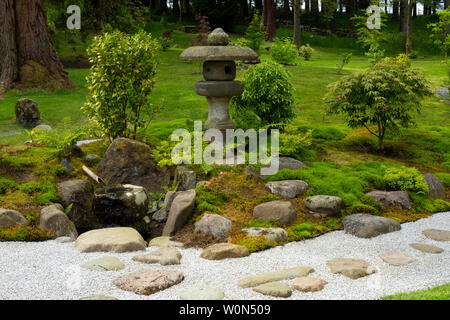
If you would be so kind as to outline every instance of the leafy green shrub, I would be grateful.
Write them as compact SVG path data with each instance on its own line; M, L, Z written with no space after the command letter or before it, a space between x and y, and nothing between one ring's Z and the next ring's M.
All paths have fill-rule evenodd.
M270 242L266 240L263 236L258 236L260 237L246 237L238 241L238 244L247 247L250 253L261 251L271 248L275 247L277 244L276 242Z
M274 219L264 220L259 219L255 219L250 222L248 226L249 228L253 227L266 228L280 227L281 225L282 224L278 221Z
M316 127L312 132L312 137L316 139L333 140L341 140L346 137L346 134L340 130L336 128L332 127Z
M428 186L424 179L423 175L416 169L412 168L403 167L401 168L391 168L387 169L384 178L388 187L394 190L399 190L416 192L420 194L428 194Z
M278 195L270 194L266 194L259 197L257 202L258 204L266 202L274 201L278 200L282 200L281 199Z
M305 61L306 61L310 60L314 51L312 47L308 44L305 45L300 47L298 51L299 51L299 55L305 59Z
M295 117L294 104L294 88L287 70L275 62L265 62L255 66L251 66L245 74L244 78L245 84L245 89L242 95L232 98L230 108L230 113L237 128L247 129L250 128L259 128L272 125L276 125L289 123Z
M449 173L439 172L437 173L432 174L441 181L446 187L450 187L450 175Z
M262 43L265 36L265 27L262 20L262 16L259 12L258 9L253 16L252 20L249 25L245 33L245 36L250 40L247 45L248 46L257 52L260 48Z
M287 38L283 39L275 38L274 40L275 44L271 47L270 52L271 57L278 63L285 65L296 65L298 61L298 52L297 47L293 44L291 39Z
M310 130L304 133L293 133L287 132L281 133L279 137L280 141L280 155L289 156L295 156L303 150L307 149L311 146L312 142L312 131Z
M352 56L352 53L346 53L341 56L341 60L338 62L337 67L338 68L337 72L338 76L339 74L340 76L343 69L349 62Z
M15 181L8 179L4 178L0 178L0 194L5 194L10 191L15 191L13 190L17 189L17 184Z
M87 78L87 84L89 91L86 102L82 108L88 117L95 122L106 136L113 139L119 136L136 138L139 129L146 126L161 109L150 103L149 98L154 86L157 66L156 55L158 44L151 36L143 31L133 35L129 35L116 31L95 37L87 52L93 65Z

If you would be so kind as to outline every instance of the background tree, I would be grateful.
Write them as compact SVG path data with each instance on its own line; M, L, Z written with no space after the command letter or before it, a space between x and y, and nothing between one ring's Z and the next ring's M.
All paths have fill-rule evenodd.
M276 6L274 0L264 0L264 5L263 16L264 24L266 27L266 32L268 41L269 40L273 40L273 39L276 35L276 18L275 20Z
M301 0L293 0L294 21L294 33L293 40L295 45L299 48L301 47Z

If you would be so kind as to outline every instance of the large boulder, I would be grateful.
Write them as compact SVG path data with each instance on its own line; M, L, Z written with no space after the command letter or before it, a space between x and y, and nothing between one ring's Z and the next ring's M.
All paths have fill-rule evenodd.
M173 270L141 270L127 275L125 275L113 281L113 284L122 290L134 292L136 294L145 295L149 295L165 289L177 284L184 280L184 276L181 271Z
M119 185L104 188L100 188L95 191L93 199L93 211L96 217L102 226L114 226L131 227L136 229L146 237L149 233L148 223L150 220L147 216L149 201L149 197L145 189L141 186L127 185Z
M285 180L281 181L276 181L270 182L265 185L266 188L269 189L272 194L276 194L282 197L290 199L296 198L298 196L305 193L308 189L308 184L301 180Z
M286 169L295 170L299 169L303 167L307 167L305 166L307 165L300 161L293 158L287 157L279 157L279 166L278 170ZM261 171L260 170L256 170L256 171L250 167L246 167L246 173L254 176L263 179L269 176L266 175L261 175Z
M164 227L162 234L164 236L171 236L182 227L183 227L188 220L192 215L194 209L195 203L196 193L194 189L182 192L176 196L172 203L167 221Z
M445 199L445 187L443 183L440 180L429 173L428 173L424 175L424 179L428 186L428 197L431 198L436 199L440 198L441 199Z
M197 179L195 171L189 170L184 166L178 166L175 171L175 181L178 185L178 189L177 190L181 191L185 191L196 188Z
M51 232L57 237L67 236L73 239L77 239L78 235L76 228L74 224L61 209L61 207L57 205L50 205L41 209L40 214L40 229Z
M408 192L404 191L391 191L389 192L385 191L380 191L376 190L366 194L372 197L385 208L390 207L400 207L408 210L412 208L409 197Z
M227 233L232 227L232 221L224 217L217 214L209 214L205 213L201 219L194 224L195 230L201 232L205 234L211 235L217 238L225 237Z
M295 210L290 201L273 201L269 202L263 203L256 206L253 211L253 216L255 219L268 220L274 219L278 221L283 224L288 225L292 223L296 218L296 214Z
M344 208L344 202L342 198L334 196L322 195L316 195L307 198L304 202L306 207L312 212L315 213L327 215L331 215L333 216L339 214L340 210Z
M75 246L78 251L83 253L90 252L111 252L120 253L125 252L145 250L147 246L147 244L139 233L133 228L120 227L118 228L109 228L93 230L84 233L79 236L75 242Z
M361 238L370 238L375 237L379 235L396 231L400 230L401 226L399 222L392 219L372 215L368 214L354 214L344 218L342 222L344 227L345 232Z
M161 208L153 214L152 219L153 220L159 223L166 222L173 202L176 196L180 194L180 192L172 191L170 191L166 193L163 207Z
M228 243L217 243L219 244L214 244L208 247L203 250L200 256L205 259L212 260L220 260L230 258L236 258L245 257L250 255L249 250L244 246Z
M22 225L26 225L28 224L28 220L19 212L14 210L0 208L0 228L7 228L14 227Z
M70 220L74 223L79 232L83 232L97 228L100 226L98 221L94 214L92 209L94 188L92 184L87 180L73 179L57 184L58 191L64 201L65 206L71 206L68 216Z
M40 124L41 120L40 116L40 112L37 103L32 100L27 98L22 99L18 100L15 106L16 123L26 128L30 129L35 127Z
M143 143L124 138L117 138L110 145L103 158L98 165L97 170L98 175L109 185L116 184L130 184L145 187L148 192L156 193L164 191L163 187L168 186L170 181L170 174L168 170L164 168L158 168L150 156L152 152L149 146Z

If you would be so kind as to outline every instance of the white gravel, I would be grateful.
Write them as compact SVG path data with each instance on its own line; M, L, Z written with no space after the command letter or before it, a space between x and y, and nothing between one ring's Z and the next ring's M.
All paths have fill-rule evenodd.
M251 255L245 258L216 261L205 260L199 257L201 250L191 249L182 250L183 257L180 265L173 266L146 265L130 260L133 256L142 252L118 254L100 253L81 254L76 251L73 243L59 243L52 241L34 243L0 242L0 300L7 299L76 299L92 295L102 295L113 296L119 299L179 299L179 294L186 288L198 284L207 284L222 289L225 293L225 299L270 299L250 289L240 289L237 284L238 280L246 276L307 264L316 270L310 276L321 277L329 282L322 292L306 293L295 291L289 299L375 299L385 295L418 290L450 282L450 242L438 242L428 239L420 233L425 229L432 228L450 230L450 212L445 212L411 223L402 224L402 230L370 239L362 239L346 234L342 231L331 232L317 238L288 244L284 246ZM144 268L182 270L186 279L178 285L147 297L120 290L113 285L112 281L119 276ZM337 257L356 258L365 259L379 271L375 274L355 280L339 275L331 274L326 264L327 260ZM104 255L116 256L126 264L126 269L119 271L98 272L81 269L79 265ZM396 267L388 265L379 258L379 254L393 250L408 254L419 260L409 265ZM440 254L425 254L408 246L413 242L433 244L446 250ZM153 251L155 246L146 250Z

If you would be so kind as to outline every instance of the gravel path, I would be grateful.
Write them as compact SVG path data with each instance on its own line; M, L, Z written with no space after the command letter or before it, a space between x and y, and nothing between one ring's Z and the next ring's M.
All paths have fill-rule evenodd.
M242 289L237 286L238 280L246 276L307 264L316 270L310 276L321 277L329 282L322 292L306 293L295 291L289 299L375 299L385 295L401 292L418 290L450 282L450 242L437 242L424 237L421 232L425 229L432 228L450 230L450 212L445 212L411 223L402 224L402 230L370 239L360 239L346 234L342 231L331 232L317 238L293 243L262 252L253 254L246 258L211 261L199 258L201 250L191 249L182 250L183 257L180 265L172 266L147 265L132 261L131 258L139 253L112 254L106 253L94 253L82 254L75 251L73 243L58 243L52 240L38 243L28 243L6 242L0 243L0 299L76 299L92 295L102 295L113 296L119 299L178 299L180 291L197 284L207 284L222 289L225 293L225 299L270 299L250 289ZM118 289L111 282L120 275L145 268L182 270L186 279L180 284L150 296L141 296ZM377 273L354 281L342 275L331 274L326 261L335 257L358 258L364 259L377 268ZM79 268L81 264L104 255L119 257L126 265L126 269L119 271L97 272ZM418 261L408 265L396 267L388 265L379 258L379 254L393 250L414 256ZM413 242L433 244L446 250L440 254L425 254L408 246ZM157 248L147 248L148 252Z

